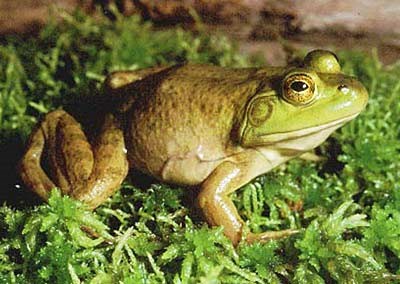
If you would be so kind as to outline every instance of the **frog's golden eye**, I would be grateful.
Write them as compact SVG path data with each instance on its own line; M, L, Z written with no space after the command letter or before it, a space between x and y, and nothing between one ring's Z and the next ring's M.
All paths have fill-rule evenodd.
M289 77L284 80L283 89L283 95L284 99L293 104L300 105L304 105L308 104L314 100L315 94L315 86L314 82L310 76L303 74L296 74Z

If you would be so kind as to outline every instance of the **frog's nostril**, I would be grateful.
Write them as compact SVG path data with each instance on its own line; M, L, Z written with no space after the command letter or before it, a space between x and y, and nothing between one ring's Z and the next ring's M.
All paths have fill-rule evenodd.
M338 90L344 94L348 94L350 90L348 86L343 84L338 86Z

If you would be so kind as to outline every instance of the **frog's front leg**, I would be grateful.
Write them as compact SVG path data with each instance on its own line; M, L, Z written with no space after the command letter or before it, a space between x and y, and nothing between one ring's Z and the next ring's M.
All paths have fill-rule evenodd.
M20 171L22 179L26 185L44 199L47 200L51 189L57 186L64 193L84 202L91 208L95 208L111 195L120 185L127 174L128 166L123 134L118 122L111 114L106 117L100 134L96 142L92 147L87 140L78 122L63 110L56 110L46 115L39 127L31 135L27 150L20 163ZM49 169L51 180L42 168L42 164L46 164Z
M238 244L242 238L243 225L243 221L239 215L235 206L229 196L233 192L250 181L253 177L249 175L249 172L246 164L243 165L232 162L224 162L215 169L203 183L198 198L199 205L208 223L213 226L223 226L225 235L231 240L234 245ZM285 237L298 232L295 230L284 230L280 231L270 231L257 234L249 232L245 238L247 242L264 241Z

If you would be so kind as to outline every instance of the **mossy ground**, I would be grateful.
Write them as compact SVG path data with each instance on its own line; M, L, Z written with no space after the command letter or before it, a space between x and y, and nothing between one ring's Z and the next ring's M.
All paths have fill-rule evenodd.
M327 160L317 163L294 160L258 179L232 195L250 230L257 231L297 228L302 232L289 238L262 244L242 244L235 250L219 228L209 228L192 208L193 191L148 181L138 185L128 179L117 194L94 212L87 211L78 203L54 191L48 204L43 204L23 189L13 186L18 183L14 168L29 133L40 116L50 110L62 106L73 113L80 102L101 100L101 85L106 73L119 69L134 69L183 61L206 62L226 66L249 66L257 63L237 53L233 45L224 37L206 35L201 32L195 34L180 30L156 31L138 19L116 16L115 22L104 18L93 19L78 13L66 16L63 25L50 25L36 38L7 38L0 47L0 149L2 173L2 199L5 203L0 209L0 283L395 283L400 277L400 65L384 67L373 57L349 51L338 54L345 72L358 77L370 91L370 101L367 108L358 118L336 132L316 151Z

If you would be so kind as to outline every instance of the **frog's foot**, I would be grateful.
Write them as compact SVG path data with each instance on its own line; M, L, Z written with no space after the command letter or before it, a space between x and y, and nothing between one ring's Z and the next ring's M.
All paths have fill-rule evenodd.
M248 233L246 237L246 241L249 243L258 242L266 242L266 241L279 239L291 236L291 235L299 233L301 231L294 229L286 229L288 230L273 231L269 231L261 233Z
M57 110L47 114L42 122L31 135L26 152L22 158L19 169L23 182L43 199L48 200L49 192L55 187L59 187L63 193L82 201L92 208L96 207L111 195L119 187L126 175L128 170L123 134L115 118L111 115L106 117L101 133L93 147L89 143L78 122L63 110ZM49 176L43 168L42 165L48 166Z

